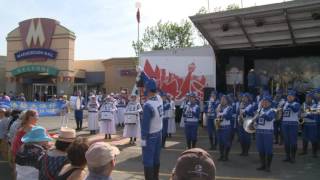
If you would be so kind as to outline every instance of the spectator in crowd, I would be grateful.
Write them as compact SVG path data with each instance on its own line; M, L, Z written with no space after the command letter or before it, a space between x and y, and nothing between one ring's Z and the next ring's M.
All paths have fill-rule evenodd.
M120 153L119 149L107 143L103 142L98 142L91 145L86 153L86 157L88 165L89 173L89 174L86 179L87 180L111 180L111 174L115 166L115 157Z
M27 111L26 111L21 122L21 126L18 130L16 134L12 143L12 154L14 158L15 156L17 151L18 151L22 144L21 138L28 132L37 124L39 117L37 111L33 110L29 110Z
M251 69L248 74L247 79L248 86L249 90L249 92L255 96L256 94L256 90L258 83L258 78L254 70L255 69Z
M216 170L215 165L211 157L207 152L202 149L198 148L194 148L185 151L181 154L177 161L174 169L173 170L171 180L184 180L188 179L207 180L215 180L215 176Z
M85 169L87 162L85 156L85 154L89 147L87 140L84 138L76 138L74 142L72 142L67 150L67 156L70 162L69 164L64 165L59 174L56 180L82 180L86 177L87 173Z
M7 129L9 129L8 136L8 140L9 144L11 144L15 135L21 126L22 118L23 120L25 113L28 111L26 110L23 111L19 114L19 118L13 122L10 128Z
M5 139L6 137L5 130L6 132L6 126L8 123L8 118L5 116L6 110L5 108L0 108L0 148L2 157L6 157L7 144Z
M64 128L64 127L60 129L59 136L55 143L55 148L52 149L47 152L40 161L40 166L39 179L44 180L51 180L56 179L60 171L64 165L68 163L67 150L71 143L75 140L76 136L76 132L74 129L68 128Z
M46 152L50 147L50 146L49 142L53 140L52 138L47 135L46 131L43 127L39 126L33 126L31 130L23 136L21 140L23 144L17 152L16 154L15 161L19 166L16 166L17 178L15 179L20 180L24 180L39 179L39 169L40 167L39 160Z
M24 93L20 93L19 96L17 96L15 100L18 101L26 101L26 99Z

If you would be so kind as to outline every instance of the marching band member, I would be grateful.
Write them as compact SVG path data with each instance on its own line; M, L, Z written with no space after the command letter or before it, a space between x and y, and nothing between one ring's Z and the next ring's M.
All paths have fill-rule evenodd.
M228 157L231 146L231 129L232 111L232 107L230 106L230 102L227 96L226 95L222 95L220 102L216 110L217 114L216 122L218 127L218 139L220 155L219 161L228 161Z
M144 174L146 180L159 180L160 158L160 154L162 141L161 140L162 136L162 132L163 104L161 97L157 93L157 87L155 79L150 79L141 71L141 77L144 83L145 89L145 95L147 98L143 106L143 116L141 126L141 136L142 156L144 168Z
M235 133L237 132L237 108L239 107L239 103L238 103L236 98L233 94L229 94L228 97L230 99L230 103L232 108L232 112L231 127L231 142L233 141Z
M99 110L100 121L99 122L99 129L101 134L105 134L105 139L109 138L110 140L111 138L111 134L115 134L116 133L115 120L116 107L114 101L113 101L111 96L108 95L105 99L104 103L101 106Z
M126 108L127 104L126 93L124 90L122 90L120 96L119 94L119 99L117 101L117 105L116 103L117 109L117 118L118 122L117 122L120 127L124 127L124 115Z
M168 126L168 122L170 117L169 114L171 108L170 105L171 105L169 100L168 99L167 94L165 92L161 92L160 95L163 101L163 107L164 115L163 120L162 137L162 148L165 148L166 138L167 138Z
M123 134L123 137L130 138L130 144L134 144L136 140L136 138L140 137L140 113L142 112L142 108L140 104L137 100L137 96L134 94L132 94L126 108L125 117L125 126Z
M239 127L238 125L239 138L241 146L242 151L240 155L241 156L248 156L249 148L250 150L251 140L251 134L250 134L244 130L243 126L244 118L249 118L254 116L255 109L254 108L254 107L250 101L250 95L249 93L245 93L242 97L239 107L238 114L238 121Z
M87 105L88 113L88 129L90 130L90 134L95 134L98 129L99 129L98 120L98 114L99 106L100 106L97 100L95 95L92 95Z
M295 157L297 149L297 140L299 123L298 120L299 120L298 116L300 108L300 104L297 102L295 102L295 92L291 89L288 93L287 100L284 106L283 111L282 130L285 146L286 158L282 161L287 162L295 163Z
M317 138L317 127L316 120L317 113L316 115L317 106L318 105L313 102L313 94L311 93L307 93L306 96L305 102L302 107L303 113L302 117L304 122L303 124L303 128L302 132L303 136L303 149L302 153L299 154L301 155L305 155L307 154L308 144L309 140L312 144L312 149L313 157L317 157L317 145L318 147Z
M280 113L282 113L283 112L279 112L280 115L277 115L275 120L274 123L274 128L275 144L281 144L280 145L282 144L282 140L281 127L282 118ZM278 111L282 111L283 107L285 103L285 99L283 97L281 89L280 91L279 89L276 93L275 97L273 101L273 105L277 110ZM279 142L279 135L280 137L280 143Z
M176 109L175 106L174 98L172 96L168 95L168 99L170 102L169 118L168 123L168 137L171 137L173 133L176 133L176 129L175 114Z
M264 96L262 99L261 103L261 107L262 109L258 111L258 116L255 120L256 130L256 143L257 149L259 153L261 166L256 170L266 170L264 171L270 172L270 168L273 155L273 122L275 119L275 111L271 108L272 98L269 96Z
M219 99L218 101L216 92L213 91L211 94L210 98L206 105L205 104L204 112L206 113L207 119L207 128L209 139L210 144L210 148L211 150L215 150L217 145L218 140L217 139L217 134L215 126L216 113L216 109L219 104ZM213 137L214 135L214 139L213 141Z
M81 91L77 91L76 96L77 96L75 102L73 103L74 107L74 115L76 122L77 126L76 130L82 130L83 116L83 110L85 106L85 103L84 98L85 97L81 96Z
M67 127L69 118L70 107L70 103L67 99L67 95L63 95L62 100L62 104L63 102L62 108L60 114L61 117L59 118L61 118L60 127Z
M187 144L187 148L189 149L194 148L196 147L197 139L197 133L200 116L200 108L196 100L196 94L192 92L189 94L190 98L190 102L187 104L186 105L183 110L183 115L185 123L185 133Z

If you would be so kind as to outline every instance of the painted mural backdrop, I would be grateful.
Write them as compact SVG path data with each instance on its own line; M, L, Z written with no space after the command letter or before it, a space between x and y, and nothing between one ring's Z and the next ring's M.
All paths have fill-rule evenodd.
M194 62L190 63L186 68L185 66L185 76L180 76L173 72L168 71L165 67L163 67L156 65L153 68L150 63L148 59L146 59L144 65L144 72L150 77L152 77L156 79L159 86L161 90L174 96L178 101L183 99L183 98L187 93L192 91L197 93L202 99L203 97L203 89L207 83L207 78L203 75L195 75L194 71L198 68Z

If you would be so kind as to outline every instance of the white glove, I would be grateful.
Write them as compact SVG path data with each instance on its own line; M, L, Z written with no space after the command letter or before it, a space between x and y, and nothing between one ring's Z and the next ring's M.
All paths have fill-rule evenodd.
M141 147L145 147L146 145L146 140L142 140L141 138Z
M139 73L143 72L143 68L140 66L136 66L136 71Z

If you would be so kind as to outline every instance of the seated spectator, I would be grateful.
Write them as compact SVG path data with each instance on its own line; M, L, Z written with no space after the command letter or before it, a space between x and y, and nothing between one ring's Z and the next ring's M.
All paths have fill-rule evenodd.
M40 161L41 166L40 167L39 179L42 180L51 180L56 179L63 166L68 163L67 153L67 149L70 145L75 139L76 137L76 133L74 129L68 128L61 128L59 134L59 136L55 143L55 148L52 149L47 152Z
M192 148L194 149L190 149L183 152L178 159L174 169L173 170L171 180L184 180L188 179L207 180L215 180L215 172L216 170L215 165L211 157L207 152L202 149L198 148Z
M76 138L74 142L72 142L67 150L67 156L70 162L69 164L64 165L59 174L56 180L82 180L86 177L87 173L85 169L87 162L85 156L85 154L89 147L87 140L84 138Z
M110 144L103 142L98 142L93 144L92 144L86 153L86 157L89 171L89 175L87 176L86 180L111 180L111 173L115 166L115 158L120 152L118 148L110 145Z
M8 123L8 118L5 116L6 110L5 108L0 108L0 148L2 157L6 159L7 149L6 136L5 131L6 133L6 126Z
M46 152L50 147L49 143L47 143L53 140L53 139L47 135L46 130L42 127L38 126L34 126L31 130L22 137L21 141L24 143L17 152L16 154L15 161L18 166L16 166L17 176L17 180L35 179L39 179L39 171L40 165L39 160Z
M25 110L19 114L19 118L15 121L14 121L9 129L8 136L8 140L9 144L11 144L13 140L15 135L21 126L22 118L23 120L25 113L28 111L26 110Z

